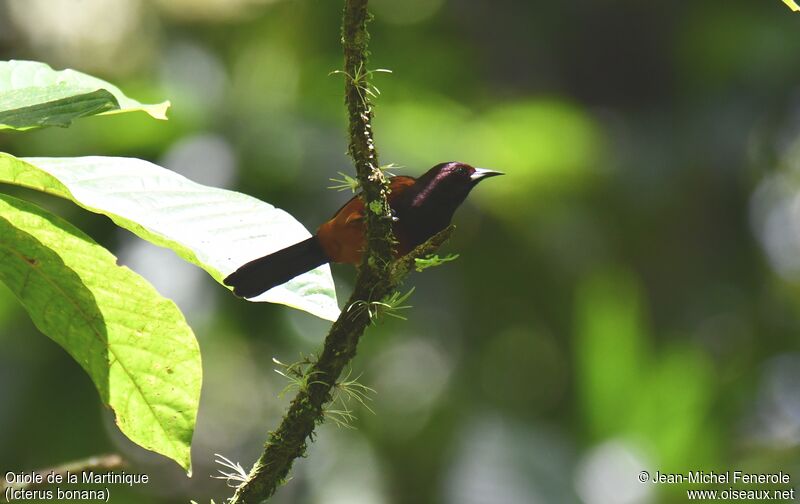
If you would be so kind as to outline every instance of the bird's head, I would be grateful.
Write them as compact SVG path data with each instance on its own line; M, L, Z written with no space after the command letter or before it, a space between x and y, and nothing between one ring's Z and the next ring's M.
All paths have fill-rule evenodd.
M458 162L446 162L435 166L418 178L415 184L416 189L411 205L415 207L433 205L444 208L455 210L465 199L469 193L478 183L487 178L504 174L502 172L473 167L467 164Z

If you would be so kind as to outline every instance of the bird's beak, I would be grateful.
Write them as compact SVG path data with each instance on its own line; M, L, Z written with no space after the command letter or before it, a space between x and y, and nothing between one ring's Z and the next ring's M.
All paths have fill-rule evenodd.
M501 172L482 168L475 168L474 173L470 175L470 179L474 182L476 182L485 178L502 175L505 173Z

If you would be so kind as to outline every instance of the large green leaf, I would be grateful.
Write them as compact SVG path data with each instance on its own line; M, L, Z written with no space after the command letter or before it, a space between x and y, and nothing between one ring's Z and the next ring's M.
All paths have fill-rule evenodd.
M166 111L170 105L169 101L156 104L142 104L124 95L120 89L105 81L71 69L56 71L46 64L32 61L13 61L0 61L0 130L6 129L21 130L50 126L67 126L76 118L105 113L116 113L134 111L143 111L158 119L166 119Z
M107 215L117 224L158 245L170 248L186 260L200 266L219 282L246 262L309 237L308 231L288 213L252 197L236 192L200 185L166 169L140 159L104 157L18 159L8 154L0 153L0 181L32 188L70 199L88 210ZM334 286L329 267L325 265L300 276L251 300L279 303L303 310L328 320L335 320L339 313Z
M192 331L173 302L163 297L145 280L127 268L118 266L114 256L67 222L27 202L0 194L0 277L25 307L39 330L61 345L90 375L103 401L115 411L117 425L131 440L144 447L172 458L189 471L191 466L190 447L199 401L202 371L199 349Z

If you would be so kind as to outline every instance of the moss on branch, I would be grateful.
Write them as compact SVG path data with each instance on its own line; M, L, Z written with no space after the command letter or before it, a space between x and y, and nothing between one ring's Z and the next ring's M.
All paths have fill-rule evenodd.
M399 260L393 261L394 237L392 231L392 216L388 201L389 185L379 165L371 125L373 113L369 90L371 72L367 71L368 23L367 0L346 0L343 14L342 41L344 53L345 97L349 122L349 154L353 160L365 203L372 211L366 213L366 248L354 290L339 318L332 326L325 340L323 350L318 359L307 371L313 377L299 390L277 430L270 432L263 453L250 472L246 481L235 492L230 504L253 504L267 500L286 479L295 459L303 456L316 426L324 421L324 405L332 400L332 391L343 370L356 354L358 341L372 321L367 310L347 310L355 304L381 301L392 293L414 266L415 259L432 253L449 237L452 227L444 230Z

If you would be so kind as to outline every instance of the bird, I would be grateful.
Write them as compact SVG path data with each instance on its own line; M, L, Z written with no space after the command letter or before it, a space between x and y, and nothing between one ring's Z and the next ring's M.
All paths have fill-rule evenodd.
M299 275L328 262L360 264L365 246L365 205L361 194L357 194L340 208L331 219L319 226L314 236L283 249L253 260L243 265L223 280L224 284L232 288L235 295L245 298L252 298ZM395 251L396 257L401 257L449 226L456 210L476 185L487 178L505 174L498 171L474 167L464 163L452 161L438 164L417 178L406 176L394 176L390 178L388 200L393 216L393 232L397 240Z

